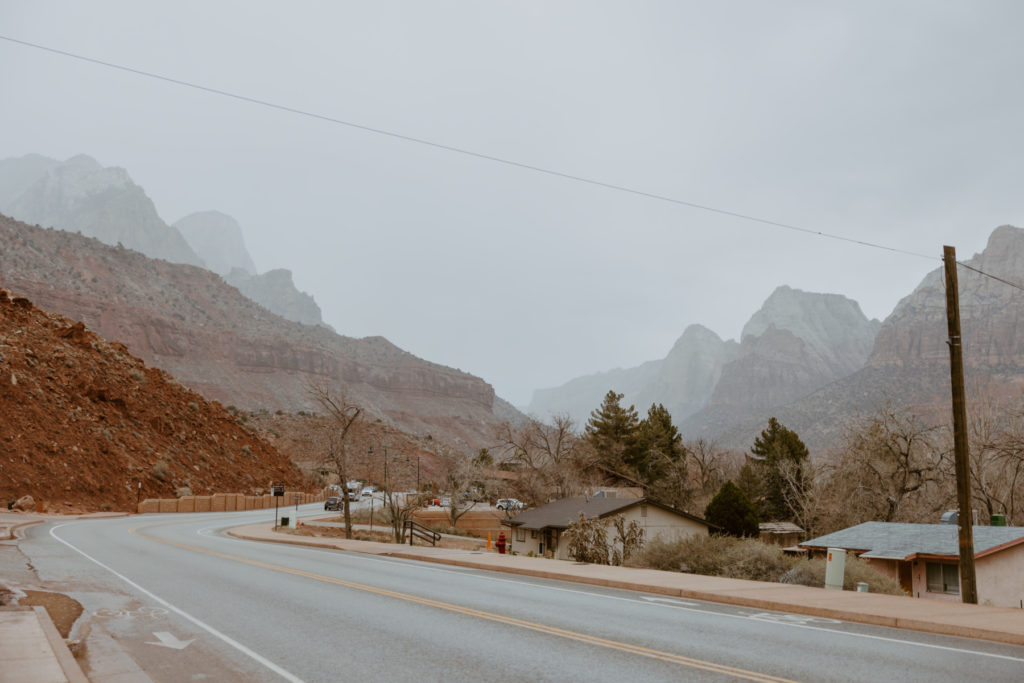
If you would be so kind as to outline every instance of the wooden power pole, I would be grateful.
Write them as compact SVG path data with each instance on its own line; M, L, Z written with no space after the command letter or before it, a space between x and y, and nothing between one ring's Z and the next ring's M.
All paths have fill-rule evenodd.
M955 466L958 506L959 554L959 567L962 602L974 604L978 603L974 556L973 531L973 515L971 503L971 489L962 349L955 250L953 246L944 246L944 266L950 358Z

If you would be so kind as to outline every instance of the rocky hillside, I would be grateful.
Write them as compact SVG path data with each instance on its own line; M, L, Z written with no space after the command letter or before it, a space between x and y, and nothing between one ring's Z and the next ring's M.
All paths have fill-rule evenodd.
M419 359L380 337L357 339L340 336L326 329L286 321L250 300L209 270L150 259L135 251L108 246L81 235L34 227L0 216L0 285L29 298L46 308L79 319L106 338L123 342L132 352L208 398L248 409L314 410L307 388L309 382L326 382L336 390L345 390L373 415L416 436L430 434L471 450L491 445L492 431L500 421L494 412L494 390L480 378Z
M822 451L839 436L844 423L853 417L870 413L887 400L912 408L938 423L947 423L950 418L949 356L943 271L941 267L928 274L911 294L902 300L879 328L871 354L862 369L791 403L762 413L736 428L722 430L718 440L724 445L737 448L749 447L752 430L773 415L798 432L808 445ZM1018 401L1024 388L1024 292L962 267L958 269L966 386L969 400ZM1012 282L1024 283L1024 230L1004 225L993 232L984 251L965 261L968 265Z
M40 310L29 300L0 289L0 430L0 501L9 502L27 494L54 510L134 509L140 481L143 497L173 497L187 489L198 496L218 492L262 492L271 480L303 485L303 475L286 457L242 426L221 405L185 388L164 372L150 367L127 352L123 344L106 342L79 322Z
M34 155L2 161L4 170L0 175L0 198L7 198L0 206L0 211L27 223L57 228L94 237L109 245L118 245L175 263L203 265L202 261L177 230L163 222L150 199L122 168L101 166L97 161L85 155L76 156L62 163Z
M684 424L687 437L714 435L766 409L784 405L862 367L880 323L866 319L856 302L838 295L809 293L783 286L776 289L744 327L741 343L724 340L700 325L690 325L665 358L625 370L618 370L575 379L560 388L536 391L529 410L541 415L566 411L582 424L610 388L624 395L624 403L634 403L642 412L653 403L663 403L679 424Z
M207 268L220 275L225 276L237 267L249 275L255 275L258 271L246 247L241 227L234 218L218 211L205 211L190 214L172 224L183 236L195 252L203 259Z

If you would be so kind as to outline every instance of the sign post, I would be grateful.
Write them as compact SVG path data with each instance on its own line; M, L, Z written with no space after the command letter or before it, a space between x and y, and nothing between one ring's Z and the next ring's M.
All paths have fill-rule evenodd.
M284 495L284 486L275 484L271 486L272 494L275 500L275 530L278 525L278 499Z

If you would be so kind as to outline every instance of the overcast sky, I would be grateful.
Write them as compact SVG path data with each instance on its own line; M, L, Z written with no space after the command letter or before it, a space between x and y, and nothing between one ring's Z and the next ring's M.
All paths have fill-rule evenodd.
M731 339L779 284L854 298L869 317L884 318L938 261L943 244L953 244L963 259L984 248L988 234L1000 224L1024 225L1024 2L762 2L255 2L47 2L7 0L0 5L0 34L374 128L761 218L935 256L933 260L845 243L593 186L270 109L0 41L0 158L35 152L61 159L85 152L104 165L125 167L169 224L194 211L217 209L238 219L259 271L289 267L299 288L314 295L327 321L346 336L382 335L418 356L479 375L515 404L527 404L534 389L562 384L572 377L663 357L688 324L700 323Z

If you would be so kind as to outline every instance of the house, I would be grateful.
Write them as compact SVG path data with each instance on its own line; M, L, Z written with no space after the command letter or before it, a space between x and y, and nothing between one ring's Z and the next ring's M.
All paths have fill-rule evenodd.
M958 526L954 524L924 524L867 522L862 524L800 543L800 547L810 550L813 555L825 554L828 548L840 548L852 552L880 571L899 581L904 590L914 597L960 601ZM1024 608L1024 527L996 526L974 526L975 572L979 604Z
M509 547L514 553L544 555L560 559L568 559L568 540L565 536L565 530L583 514L586 519L612 519L620 515L624 517L626 524L635 521L645 532L645 540L660 536L671 538L696 534L707 534L715 526L696 516L644 498L624 497L609 497L599 494L594 496L564 498L520 513L501 523L510 527ZM608 537L612 541L613 531Z

